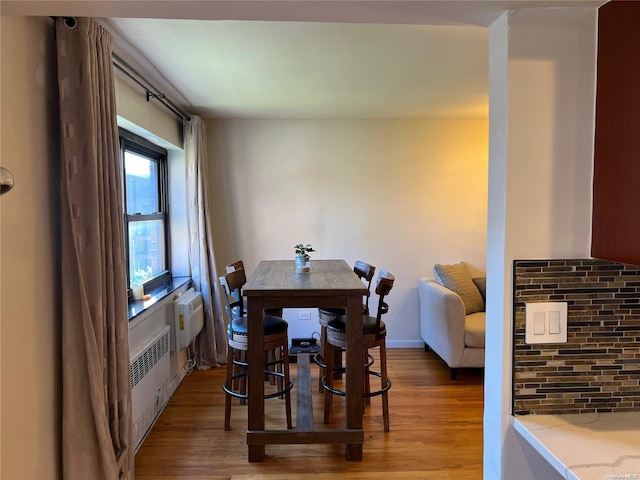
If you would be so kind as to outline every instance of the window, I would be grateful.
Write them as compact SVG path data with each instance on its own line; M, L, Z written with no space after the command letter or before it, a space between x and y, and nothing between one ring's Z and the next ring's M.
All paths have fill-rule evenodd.
M167 282L170 278L168 198L168 184L167 151L127 131L120 129L121 164L123 168L124 190L124 227L127 261L127 287L130 296L132 284L144 285L146 292Z

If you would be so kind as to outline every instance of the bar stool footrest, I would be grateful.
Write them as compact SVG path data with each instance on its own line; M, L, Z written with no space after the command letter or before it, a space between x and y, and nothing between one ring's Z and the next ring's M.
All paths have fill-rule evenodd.
M327 365L322 357L322 353L316 353L313 358L314 363L320 367L326 370ZM367 354L369 360L364 365L365 368L369 368L371 366L375 363L375 359L371 354ZM345 373L347 368L334 366L333 369L334 372Z
M283 389L269 394L265 394L263 398L266 399L272 398L279 397L283 395L291 390L293 386L293 382L294 381L290 380L288 385ZM246 400L248 399L248 395L234 391L233 389L229 388L226 381L222 385L223 390L228 394L233 397ZM285 375L280 372L268 371L264 371L264 374L277 377L284 379ZM237 374L232 377L232 381L240 378L247 377L247 372L242 372L244 373Z
M365 392L363 395L365 398L377 396L382 394L386 392L391 388L392 384L391 379L387 378L387 382L385 387L379 390L371 392ZM326 382L326 376L322 376L322 384L323 388L333 394L344 397L346 396L346 392L338 389L333 388L328 386ZM382 377L381 373L373 371L367 370L367 374L380 378Z

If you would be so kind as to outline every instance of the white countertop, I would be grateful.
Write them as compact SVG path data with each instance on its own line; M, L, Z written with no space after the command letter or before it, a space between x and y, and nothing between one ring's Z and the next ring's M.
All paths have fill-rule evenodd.
M604 480L609 479L640 480L640 411L632 412L553 415L521 415L512 417L513 426L566 480Z

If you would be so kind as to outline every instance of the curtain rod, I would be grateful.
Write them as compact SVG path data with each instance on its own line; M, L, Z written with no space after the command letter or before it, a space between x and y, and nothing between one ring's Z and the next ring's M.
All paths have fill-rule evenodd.
M146 91L146 95L148 103L152 99L156 99L173 113L184 121L190 121L190 116L173 103L170 99L149 81L132 66L114 52L112 52L112 59L113 66L123 73L128 77L134 81ZM66 27L73 28L76 26L76 19L73 17L63 17ZM51 18L55 21L56 17L52 16Z
M167 108L183 120L190 121L190 116L173 103L169 98L150 82L133 67L118 55L114 52L112 52L113 64L116 68L133 80L146 91L147 101L149 101L153 98L158 100Z

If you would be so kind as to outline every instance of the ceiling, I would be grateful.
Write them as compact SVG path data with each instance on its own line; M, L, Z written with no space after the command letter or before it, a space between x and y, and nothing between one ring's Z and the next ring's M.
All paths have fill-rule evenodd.
M89 16L100 19L115 36L114 50L133 65L183 110L203 117L294 118L488 118L488 33L486 27L507 10L546 7L597 7L603 0L309 0L218 0L214 1L158 0L48 0L1 0L1 15Z
M150 62L183 97L191 112L205 117L298 118L486 118L488 114L488 38L486 28L474 26L441 26L376 24L138 19L110 19L114 28Z

